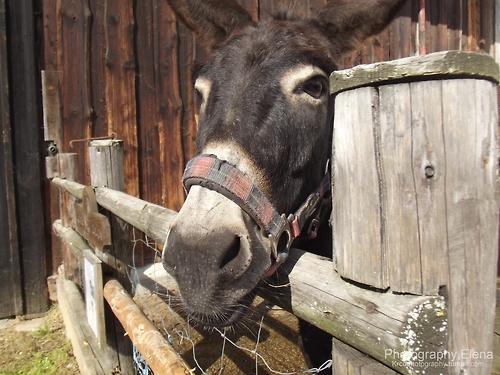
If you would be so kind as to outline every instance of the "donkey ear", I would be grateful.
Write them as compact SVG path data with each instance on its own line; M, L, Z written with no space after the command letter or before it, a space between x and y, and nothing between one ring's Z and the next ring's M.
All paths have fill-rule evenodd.
M225 40L234 29L246 24L252 23L252 18L248 12L235 2L230 0L168 0L168 2L181 21L189 28L194 31L199 42L207 48L212 49Z
M310 22L322 31L329 39L332 43L335 54L339 55L355 49L368 38L377 34L383 30L391 21L397 12L406 0L368 0L364 1L344 0L333 0L326 5Z

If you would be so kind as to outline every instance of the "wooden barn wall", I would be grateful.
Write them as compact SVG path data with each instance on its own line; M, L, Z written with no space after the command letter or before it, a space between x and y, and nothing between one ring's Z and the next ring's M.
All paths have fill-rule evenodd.
M127 193L176 210L183 204L184 194L181 184L181 177L185 162L195 154L196 115L195 96L192 89L193 69L206 58L206 52L194 41L192 33L177 21L165 0L83 0L79 1L59 0L38 0L41 13L40 25L42 44L41 68L62 73L62 94L63 142L59 149L65 152L76 152L80 155L79 178L82 183L89 184L86 142L75 142L73 150L69 145L70 141L113 134L125 141L125 176ZM387 60L448 49L475 51L493 54L494 36L494 0L409 0L390 27L372 40L367 46L347 56L338 64L340 68L347 68L357 64ZM238 0L255 17L265 18L277 10L279 0ZM325 4L326 0L296 1L297 7L307 15L311 15Z

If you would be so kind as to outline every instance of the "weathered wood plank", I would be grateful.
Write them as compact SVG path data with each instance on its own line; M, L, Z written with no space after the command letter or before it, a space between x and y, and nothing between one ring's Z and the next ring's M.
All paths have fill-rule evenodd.
M139 185L136 177L139 173L138 139L136 118L137 114L135 91L136 66L133 43L134 39L134 2L130 0L107 0L105 4L106 17L105 21L106 53L106 68L105 72L106 86L107 120L108 132L115 132L124 142L124 163L125 191L131 195L139 196Z
M90 179L92 187L108 187L117 190L123 191L125 186L123 164L124 166L124 142L121 140L95 140L88 143L88 148L90 167Z
M92 187L86 186L83 191L83 195L81 203L75 203L75 215L76 229L91 246L92 248L96 248L102 250L111 244L111 228L107 217L98 211L98 207Z
M59 306L61 310L67 332L72 344L72 347L80 369L82 373L91 375L94 374L99 375L112 374L116 369L120 369L118 357L112 350L105 346L100 348L96 338L87 322L85 303L79 290L76 285L59 274L57 278L57 295ZM61 269L61 273L65 272Z
M107 51L108 50L107 41L106 1L102 0L88 0L89 6L92 16L92 26L90 33L91 47L89 61L92 74L89 76L92 101L93 117L93 125L91 137L108 136L113 131L109 129L108 122L109 112L113 108L107 105L109 97L107 93L108 86L106 73ZM120 137L124 136L120 133Z
M195 68L196 64L200 64L202 62L195 62L193 54L197 43L193 33L181 22L177 24L179 39L179 73L180 93L184 109L183 118L183 153L185 163L196 155L196 144L195 144L198 127L197 123L199 114L200 98L195 93L193 82L194 82L196 73Z
M376 361L368 356L334 338L332 348L332 373L335 375L396 375L398 373Z
M380 229L382 216L381 211L382 198L379 189L379 165L377 165L377 153L374 132L378 127L379 113L377 94L374 88L363 88L352 92L345 92L335 98L335 106L344 110L336 112L334 120L333 141L332 172L333 188L332 192L333 208L331 222L334 235L333 240L333 251L337 270L344 277L364 283L383 290L389 285L384 264L385 251Z
M415 181L418 218L419 251L422 273L422 293L426 295L434 295L438 294L440 286L447 284L449 271L447 265L447 247L446 238L443 234L446 230L445 225L446 219L444 175L445 167L445 152L443 148L444 136L442 127L438 125L442 123L442 87L440 82L429 82L414 82L410 84L412 133L412 167L411 172Z
M381 227L386 257L385 261L388 269L389 284L395 291L416 294L422 294L422 274L420 258L420 247L418 205L416 198L416 177L413 172L413 144L415 136L412 131L412 113L410 84L380 86L378 94L380 110L379 137L373 141L379 143L378 149L379 153L374 157L379 158L380 172L379 176L383 213ZM362 281L365 275L360 275L357 281Z
M18 228L18 236L25 302L24 307L24 314L37 314L46 312L48 304L48 297L46 283L46 261L43 193L42 187L43 175L41 168L43 160L40 150L41 139L38 100L38 72L36 52L36 40L34 18L34 4L30 2L17 1L8 3L7 12L8 23L9 49L7 55L9 59L9 85L16 90L10 90L10 119L13 138L12 149L14 153L13 158L15 162L15 181Z
M360 66L351 69L333 72L330 78L331 88L332 94L345 90L367 85L373 85L379 83L388 83L392 81L405 80L426 79L433 78L438 79L446 76L446 78L457 77L475 77L490 80L496 82L500 82L500 73L498 65L487 55L457 51L446 51L429 54L424 56L410 57L394 61L378 63Z
M141 152L140 185L141 197L146 200L158 204L164 204L165 194L160 159L165 150L160 150L159 126L164 123L158 109L158 104L162 99L167 101L167 98L157 98L160 94L157 86L160 80L169 81L163 69L159 69L157 57L160 53L157 49L159 48L159 30L163 27L157 23L161 18L160 14L164 11L163 7L167 6L167 2L163 1L161 5L158 1L137 1L136 10L137 41L136 45L137 53L137 64L141 72L140 76L136 83L137 91L138 121L140 125L138 129L139 145ZM171 89L176 91L176 86L172 84ZM149 106L148 111L139 109Z
M96 197L99 204L111 212L129 223L136 228L142 231L149 237L153 238L158 244L164 244L168 231L168 226L170 222L175 216L175 212L171 210L128 195L120 192L105 188L98 188L96 191Z
M61 33L60 10L60 6L61 0L46 0L41 3L43 19L43 69L50 71L60 71L62 68L62 46L60 38Z
M65 183L70 186L74 187L76 182L75 181L78 177L78 155L75 153L62 153L57 155L59 173L60 179L64 178ZM63 226L76 228L75 216L75 197L69 194L64 191L60 191L59 199L60 209L60 217ZM62 251L62 258L64 266L64 270L66 278L73 281L78 284L80 282L79 275L78 259L72 254L70 248L63 242ZM83 188L81 192L80 200L83 196Z
M58 148L63 147L62 130L61 97L61 76L60 72L52 71L42 71L41 75L42 87L44 134L44 141L53 141ZM59 153L64 150L59 149Z
M68 247L75 257L80 261L83 259L83 250L90 250L89 246L77 232L72 229L68 227L64 226L61 220L57 220L53 223L52 227L54 231Z
M59 71L51 71L45 70L41 72L42 84L42 94L44 133L44 139L47 143L47 149L48 155L45 159L46 173L47 180L59 176L57 153L63 152L63 138L61 98L61 75ZM47 274L51 275L55 275L59 266L63 261L63 250L60 240L49 228L45 228L47 245L52 250L48 260ZM53 222L60 217L60 197L58 189L47 181L45 181L45 193L46 205L45 220L49 223ZM48 2L43 6L54 6L53 2ZM46 41L50 43L50 38Z
M498 239L498 218L499 206L497 188L497 144L496 137L498 117L496 98L496 85L487 81L467 79L443 81L443 92L447 92L443 99L443 125L444 139L443 146L446 154L445 181L446 217L446 230L450 278L447 286L450 302L450 335L449 350L458 354L462 365L455 368L453 374L458 374L462 371L478 374L489 374L491 366L491 359L487 358L480 359L485 366L474 367L474 352L480 352L484 355L492 350L492 340L495 308L496 266ZM477 316L481 316L481 326L477 325Z
M62 108L63 136L65 144L60 147L65 150L70 141L76 139L86 139L92 136L92 110L91 106L89 60L90 53L89 48L89 38L91 22L91 16L88 2L74 2L62 1L60 5L59 19L60 25L61 63L62 83ZM76 180L84 182L88 180L88 159L84 143L78 142L72 151L80 154L78 173Z
M163 193L164 206L178 211L183 204L185 195L182 186L182 175L185 161L182 147L183 141L182 116L183 108L181 94L176 82L179 82L180 73L177 61L179 53L179 46L178 33L175 16L172 10L168 8L163 16L162 23L165 27L158 37L161 43L159 59L168 68L165 72L173 83L177 90L171 90L171 86L161 84L160 89L163 98L167 98L167 100L161 100L158 104L162 119L159 127L159 131L161 170Z
M4 240L0 252L0 279L4 285L8 285L8 288L0 288L0 297L2 301L0 308L0 317L8 317L14 315L19 315L23 313L23 303L21 283L21 268L18 235L14 180L13 145L11 125L9 95L7 41L6 7L5 0L0 0L0 129L2 136L0 143L0 213L0 237Z
M106 374L105 370L96 359L91 345L82 345L82 343L91 343L93 336L89 328L85 327L86 320L85 311L85 307L79 291L72 282L61 277L57 278L57 297L60 309L62 313L68 336L72 344L73 351L80 370L85 374L94 375ZM76 308L78 306L82 307L80 309Z
M193 151L193 141L196 131L193 103L192 72L192 57L195 46L187 44L183 46L183 50L179 50L179 38L192 41L192 34L180 35L174 15L166 1L155 0L137 4L137 37L140 42L137 45L137 59L142 71L138 84L138 106L148 109L138 113L141 124L139 131L144 164L140 171L142 197L151 202L175 209L179 209L184 201L181 179L184 165L184 145L186 150Z

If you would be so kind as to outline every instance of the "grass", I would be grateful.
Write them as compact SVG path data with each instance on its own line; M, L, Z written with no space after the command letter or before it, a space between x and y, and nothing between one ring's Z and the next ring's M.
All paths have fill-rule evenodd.
M48 312L45 324L32 332L17 331L15 328L23 320L17 320L7 327L0 330L0 375L45 375L49 374L60 375L75 375L80 374L73 354L71 345L64 332L64 327L61 315L56 306Z

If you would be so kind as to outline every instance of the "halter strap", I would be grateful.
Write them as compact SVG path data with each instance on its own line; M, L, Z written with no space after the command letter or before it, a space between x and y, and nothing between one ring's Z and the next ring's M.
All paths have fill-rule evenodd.
M310 237L316 237L319 212L324 196L330 189L330 176L327 170L319 187L309 195L296 212L287 216L278 212L258 187L252 182L248 176L227 162L219 159L214 155L202 154L190 160L187 165L183 175L183 184L187 194L192 185L198 185L220 193L240 206L244 211L248 213L266 234L270 240L273 254L278 265L284 262L294 239L300 236L306 223L316 214L305 234Z

